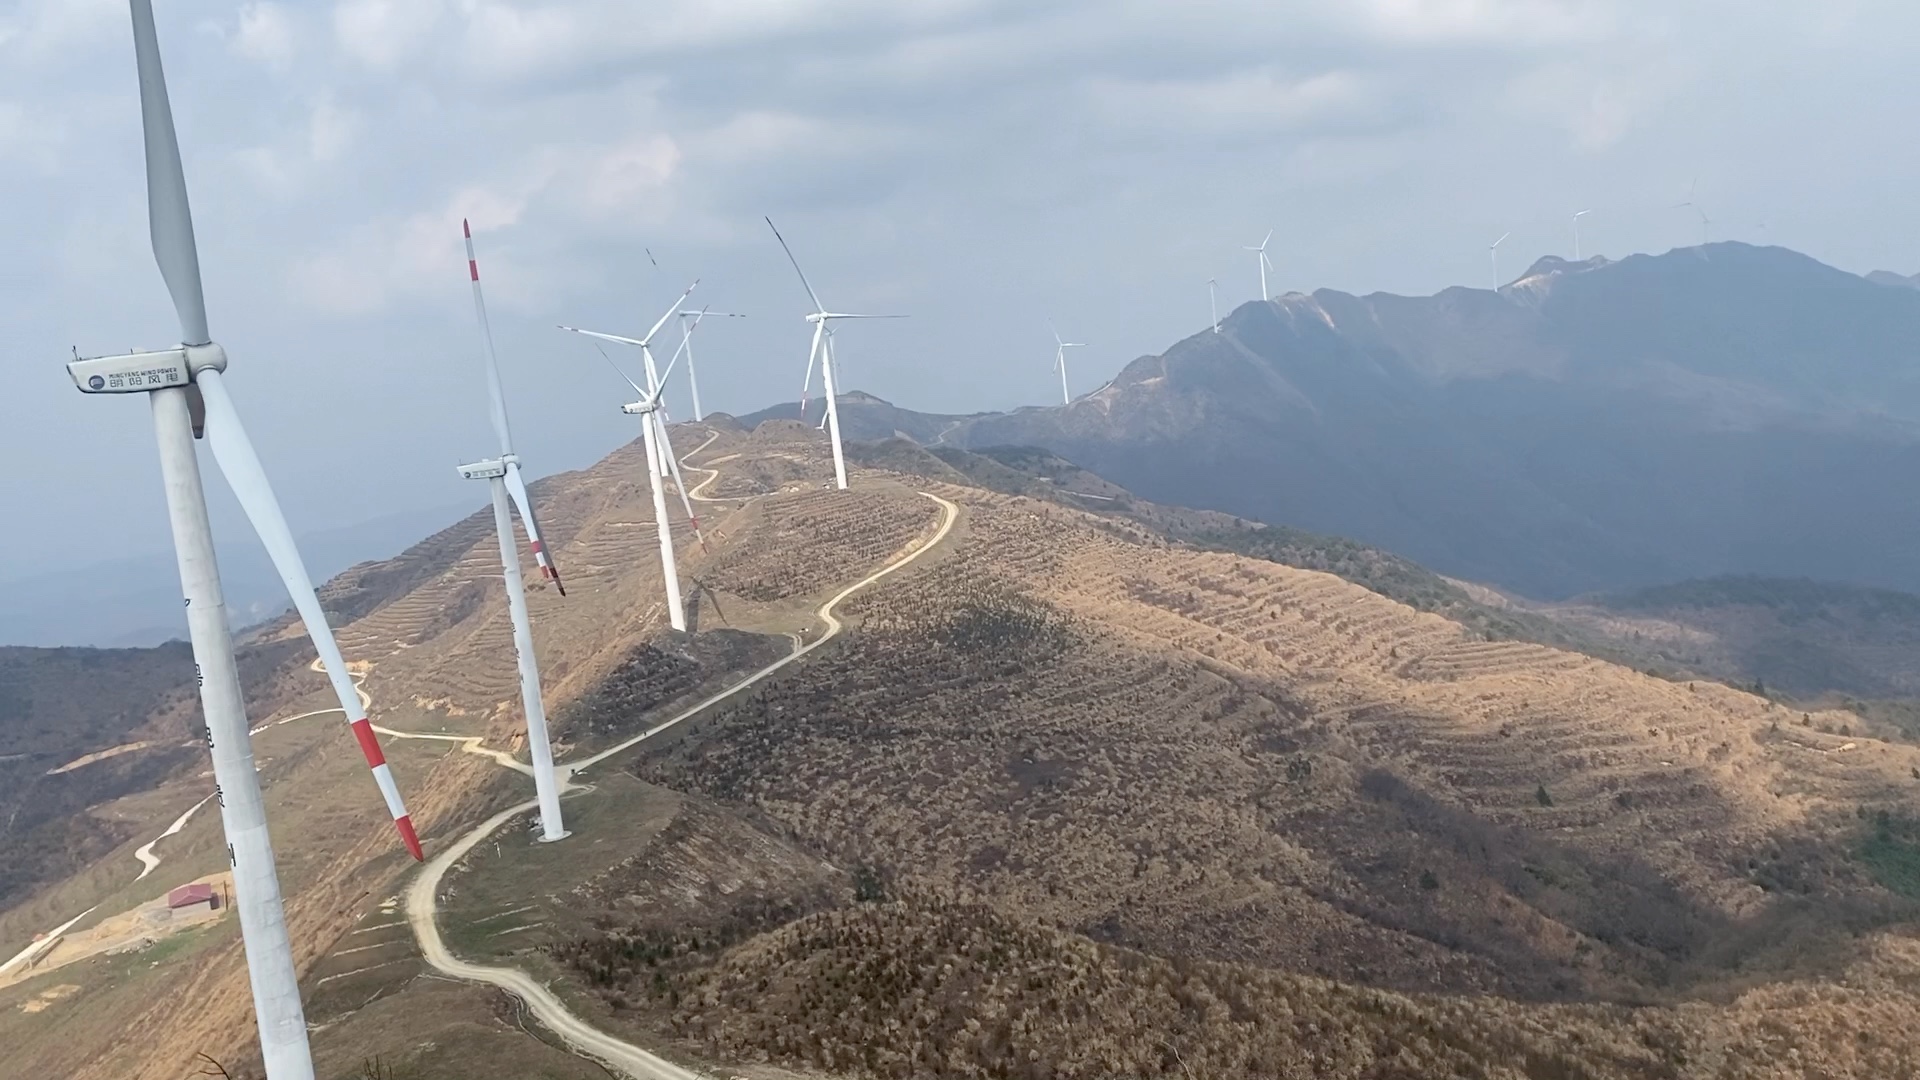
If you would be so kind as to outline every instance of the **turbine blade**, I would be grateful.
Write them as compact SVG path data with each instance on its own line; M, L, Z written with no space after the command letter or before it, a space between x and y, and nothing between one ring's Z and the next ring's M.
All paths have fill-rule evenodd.
M803 418L812 376L824 333L825 322L816 322L816 332L812 339L800 403L801 411Z
M197 376L207 408L206 439L222 473L269 554L312 641L404 844L417 862L423 859L420 843L398 789L280 507L218 371L209 368Z
M683 339L681 344L671 357L668 365L660 374L654 390L649 394L644 395L648 404L657 405L666 388L667 383L672 371L686 350L690 337L690 331ZM694 326L698 325L697 320Z
M625 373L600 346L596 343L595 348L609 365L642 399L646 398L648 391L642 388L629 377Z
M852 319L903 319L911 316L900 314L866 314L844 313L823 313L823 318L829 320Z
M502 455L512 454L510 429L495 348L486 311L471 232L467 220L463 219L462 225L476 315L484 340L491 418Z
M564 325L558 325L559 329L615 343L639 346L647 343L642 340L616 335L592 331Z
M658 430L661 450L667 462L686 514L695 532L698 541L704 549L706 545L698 516L695 512L681 474L678 460L672 449L666 423L660 422Z
M141 103L151 241L158 267L174 302L181 327L183 344L198 345L211 342L187 188L159 49L151 0L130 0Z
M1270 228L1269 232L1263 240L1259 250L1264 251L1270 241L1273 234L1274 230Z
M552 582L561 596L566 595L557 567L545 546L534 510L534 504L518 464L510 461L504 479L506 488L526 530L531 551L544 577Z
M680 311L682 306L700 282L696 279L680 296L671 307L650 329L647 334L641 341L632 343L644 346L648 345L661 328Z
M826 310L804 273L783 237L768 217L767 222L794 267L815 307L816 313L822 313Z

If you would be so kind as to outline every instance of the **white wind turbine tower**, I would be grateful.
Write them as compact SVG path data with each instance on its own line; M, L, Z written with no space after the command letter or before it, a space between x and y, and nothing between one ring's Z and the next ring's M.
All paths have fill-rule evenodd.
M691 419L695 422L701 421L705 415L700 401L694 355L691 344L691 324L696 323L704 316L713 317L744 318L741 314L715 311L691 312L684 310L678 313L683 333L682 344L686 357L693 413Z
M671 475L685 500L685 489L668 436L662 401L665 385L664 376L657 371L650 350L651 342L669 320L675 317L698 282L686 290L644 336L638 339L565 326L559 328L594 338L640 348L649 385L645 390L621 372L623 378L641 396L636 403L623 406L624 413L643 416L642 433L658 538L670 625L677 631L685 631L687 627L670 524L665 503L664 476ZM677 350L665 374L669 375L681 352ZM697 531L698 522L689 509L689 517ZM682 351L691 338L683 338Z
M805 321L813 324L815 329L810 350L806 377L803 383L803 400L816 360L821 361L824 394L826 399L826 422L832 449L837 487L843 491L848 487L837 410L837 394L834 379L835 374L830 344L823 352L823 340L829 332L829 323L836 320L861 319L904 318L900 315L873 315L829 312L820 300L784 239L768 217L768 223L794 267L816 310L805 316Z
M1510 230L1489 246L1490 260L1492 271L1494 293L1498 294L1501 285L1498 267L1497 251L1500 245L1511 236Z
M1220 326L1217 311L1217 281L1211 277L1208 281L1209 290L1210 310L1212 318L1213 333L1219 333Z
M509 498L517 508L533 553L545 576L565 595L556 567L543 543L530 496L514 453L495 349L487 317L470 228L464 219L462 223L476 316L483 338L491 418L499 446L499 457L458 467L463 478L488 480L489 484L521 688L529 749L540 810L543 842L553 842L566 837L538 668L516 542L509 509Z
M222 378L229 358L210 337L186 184L168 98L150 0L129 0L142 110L151 239L155 257L179 315L183 343L170 349L72 361L67 370L84 393L146 393L152 413L216 788L234 879L234 890L264 1063L269 1080L310 1080L314 1075L306 1027L223 595L193 439L201 434L289 591L406 847L418 861L420 844L284 518Z
M1261 285L1261 300L1266 301L1270 299L1267 274L1272 267L1271 262L1266 252L1274 230L1270 229L1260 245L1256 247L1250 246L1244 247L1244 250L1258 253L1258 257Z
M1068 386L1066 350L1075 347L1086 347L1086 343L1069 342L1062 339L1050 321L1049 326L1057 344L1055 368L1060 376L1063 401L1063 405L1071 404L1071 398Z
M1580 219L1593 211L1589 209L1576 212L1572 215L1573 242L1574 262L1581 262Z

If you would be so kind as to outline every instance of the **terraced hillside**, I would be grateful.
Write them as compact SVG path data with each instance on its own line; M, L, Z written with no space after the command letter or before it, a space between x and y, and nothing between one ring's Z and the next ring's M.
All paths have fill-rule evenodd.
M1794 712L1718 684L1666 681L1537 644L1490 639L1325 572L1203 549L1154 517L1094 513L949 464L861 454L852 492L834 492L820 435L795 422L682 428L704 545L673 501L692 635L664 631L652 517L638 446L535 489L570 595L535 585L529 600L562 761L587 757L639 734L822 633L817 610L832 595L909 552L928 553L838 609L849 628L754 687L602 764L591 766L567 811L576 835L532 845L523 815L461 859L436 893L449 945L463 958L508 966L551 988L592 1026L670 1056L768 1080L791 1069L854 1076L1895 1077L1920 1069L1920 750L1865 735L1849 712ZM290 675L263 699L256 745L326 1079L361 1077L377 1059L419 1079L594 1075L498 993L431 976L395 899L409 869L316 675ZM478 517L326 588L431 855L495 811L530 798L530 784L486 753L524 756L495 543ZM208 1052L243 1076L251 1036L241 958L229 924L196 935L157 965L114 957L0 990L0 1076L190 1076ZM218 821L202 816L158 848L165 885L219 868ZM40 899L53 912L136 899L117 849L90 877ZM204 778L173 776L142 805L142 829L204 796ZM298 627L271 627L262 646L296 649Z
M1150 531L1032 499L958 487L934 488L966 507L964 546L934 567L852 604L863 625L844 647L706 723L699 736L633 760L637 776L763 817L842 867L868 867L876 894L906 897L911 916L878 935L921 957L902 971L1019 952L1027 930L949 936L934 897L958 898L1000 919L1181 962L1218 961L1236 980L1274 969L1421 995L1493 994L1486 1013L1520 1027L1549 1021L1527 1001L1662 1003L1675 1040L1668 1075L1697 1075L1678 1065L1788 986L1809 999L1911 960L1904 880L1870 856L1874 820L1899 821L1920 791L1920 752L1859 736L1851 714L1801 714L1716 684L1669 682L1540 645L1492 641L1331 576L1172 545ZM734 946L675 973L673 1001L653 1022L720 1052L889 1075L939 1075L926 1059L848 1056L846 1048L892 1030L904 1046L964 1019L944 983L944 1006L845 1013L821 1004L839 994L886 1001L890 953L861 963L844 915ZM1110 1075L1055 1046L1027 1045L1059 1075ZM1865 1075L1849 1047L1798 1044L1838 1075ZM1598 1055L1562 1075L1659 1075ZM1375 1039L1382 1029L1365 1015L1374 1005L1338 1020L1339 1038ZM1603 1010L1581 1014L1626 1040L1634 1024ZM1042 1014L987 1011L1018 1035ZM1903 991L1886 1005L1911 1021L1920 1000ZM1763 1054L1729 1075L1774 1075ZM736 986L790 987L771 1003ZM1733 1005L1702 1005L1760 985Z
M355 567L322 589L348 658L372 699L376 722L400 730L447 735L446 740L384 740L429 851L454 827L510 797L527 781L480 756L460 752L460 739L479 739L481 748L526 756L513 654L490 521L477 514L387 562ZM338 712L278 723L332 704L320 677L304 669L312 654L297 622L265 627L258 648L291 653L284 686L260 687L251 696L260 758L298 961L309 968L335 952L335 942L388 895L407 865ZM549 478L535 487L542 522L569 587L564 599L529 571L530 605L550 708L558 717L635 651L666 640L652 513L638 445L624 447L591 470ZM251 1040L250 1011L238 944L229 924L207 931L187 953L139 977L88 979L91 963L68 969L84 992L61 1003L98 1019L81 1038L53 1023L6 1030L8 1053L0 1075L57 1075L69 1077L188 1076L200 1052L243 1066ZM97 867L38 897L19 918L0 918L0 929L22 933L56 924L99 903L96 919L181 875L221 868L217 817L202 814L154 850L177 855L153 878L134 886L133 844L158 836L168 821L205 794L204 760L189 753L186 767L157 777L158 788L114 806L124 821L125 846L100 854ZM760 650L683 648L697 685L707 664L751 663ZM708 558L673 501L683 571L699 576ZM703 525L723 527L733 503L702 503ZM148 748L116 760L128 765L152 759ZM707 433L697 430L679 436L689 450Z

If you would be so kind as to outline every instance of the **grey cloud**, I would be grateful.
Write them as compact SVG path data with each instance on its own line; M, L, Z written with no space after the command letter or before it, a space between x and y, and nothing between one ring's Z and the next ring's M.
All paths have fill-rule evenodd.
M1093 344L1075 366L1090 382L1204 324L1208 276L1229 304L1251 298L1254 276L1239 247L1276 225L1277 287L1420 290L1486 279L1485 243L1508 229L1511 267L1567 249L1567 213L1594 206L1584 237L1606 254L1692 242L1698 227L1670 210L1694 175L1727 234L1792 244L1851 269L1919 269L1897 241L1915 230L1907 197L1920 162L1900 123L1920 81L1895 43L1914 39L1920 11L1887 1L1815 6L1765 0L1733 19L1707 0L1420 0L1016 3L997 0L556 0L508 4L490 0L170 0L159 11L216 326L234 355L233 385L299 529L473 497L449 470L485 433L457 221L475 219L520 440L537 472L582 465L631 435L596 359L550 329L556 321L642 327L683 279L703 277L700 297L754 317L711 329L702 386L710 405L742 411L797 392L806 339L798 289L759 217L772 213L835 304L895 307L914 318L844 334L842 356L857 386L924 407L959 410L1049 399L1049 316ZM0 205L30 210L0 216L0 307L16 389L0 401L0 455L38 463L6 481L74 560L165 548L144 411L76 396L57 365L73 343L95 351L170 341L175 323L146 249L136 101L120 0L0 0ZM0 557L18 566L44 543L17 531L0 538Z

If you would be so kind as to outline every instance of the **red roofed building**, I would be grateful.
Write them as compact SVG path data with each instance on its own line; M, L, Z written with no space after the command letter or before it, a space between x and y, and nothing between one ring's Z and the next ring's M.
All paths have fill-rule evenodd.
M210 909L217 907L217 895L212 885L207 883L192 883L175 888L167 896L168 909L177 910L203 905Z

